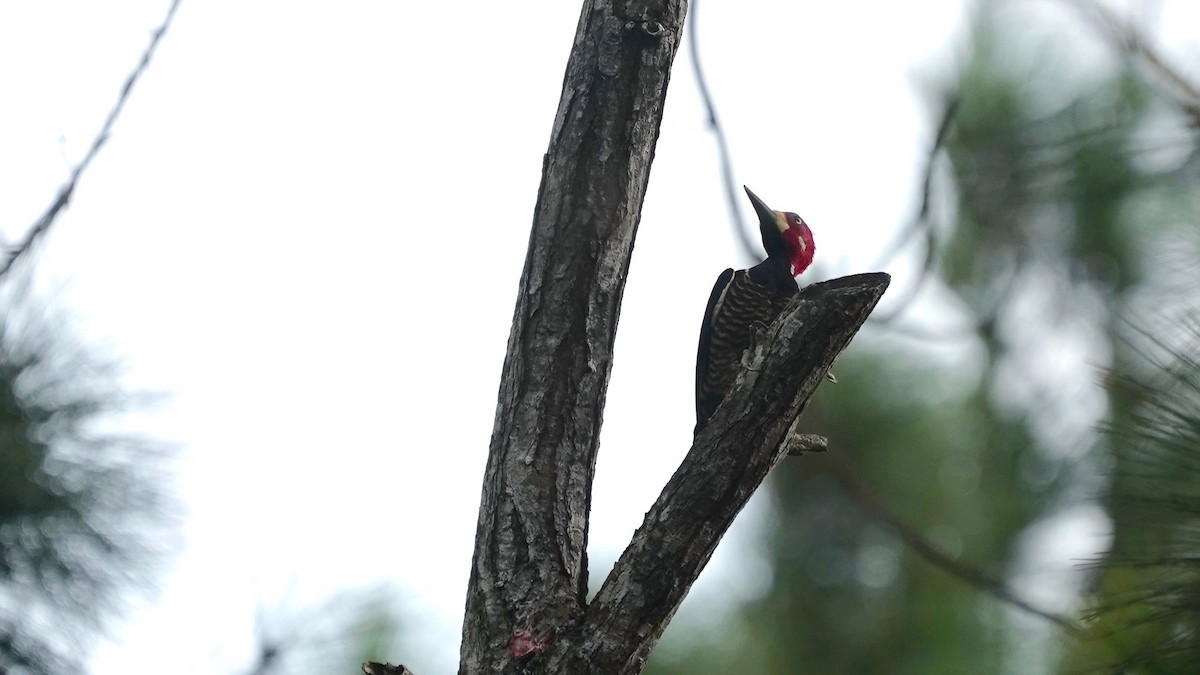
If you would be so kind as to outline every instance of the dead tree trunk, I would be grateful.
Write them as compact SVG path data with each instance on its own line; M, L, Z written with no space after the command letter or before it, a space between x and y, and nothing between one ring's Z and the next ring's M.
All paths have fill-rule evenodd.
M584 614L587 577L586 548L592 483L619 308L661 119L670 69L681 37L686 6L685 0L585 0L570 58L548 150L506 358L482 496L461 649L460 673L500 673L524 671L514 657L539 652L541 643L563 644L564 632L577 625Z
M759 343L745 354L743 370L730 393L697 437L687 456L663 490L572 633L568 644L549 645L545 673L604 673L635 675L734 519L774 465L795 450L796 425L805 406L838 355L862 325L888 285L889 275L878 273L846 277L806 287L778 320L759 334Z
M670 69L682 32L687 0L585 0L547 153L504 368L483 487L460 653L460 675L515 673L636 673L730 524L773 465L787 454L797 418L829 367L867 317L887 285L887 274L861 275L807 287L747 354L747 366L730 395L710 420L592 602L587 603L587 536L592 484L619 309L661 118ZM366 672L403 672L373 663Z

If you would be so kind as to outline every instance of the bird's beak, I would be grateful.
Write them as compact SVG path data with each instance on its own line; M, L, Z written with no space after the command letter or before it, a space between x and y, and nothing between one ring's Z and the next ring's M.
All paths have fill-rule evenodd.
M743 187L760 219L760 223L770 223L774 228L775 220L775 215L772 209L769 207L756 195L747 187Z

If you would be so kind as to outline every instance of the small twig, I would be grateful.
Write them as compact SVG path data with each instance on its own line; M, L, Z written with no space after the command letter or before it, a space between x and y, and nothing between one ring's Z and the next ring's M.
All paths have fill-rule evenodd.
M898 320L908 307L928 275L925 271L916 282L909 287L896 308L885 314L878 320L869 320L868 324L876 328L883 328L896 334L926 341L936 341L943 342L978 337L980 332L995 324L1020 277L1018 263L1013 263L1006 280L991 292L991 299L981 298L978 303L980 307L970 325L952 329L929 329L911 325L902 325ZM933 247L936 242L930 241L927 246Z
M172 0L166 16L152 37L138 64L126 80L117 101L83 159L72 171L67 183L61 188L57 196L43 215L29 230L21 241L9 250L5 259L0 265L0 278L7 274L17 260L27 254L34 244L53 224L61 212L68 204L82 174L88 167L106 141L128 98L133 87L147 68L158 44L170 25L181 0Z
M870 322L874 325L886 325L891 323L908 310L914 300L918 295L921 289L934 273L935 263L934 251L937 245L936 239L931 228L925 228L925 248L921 270L916 280L908 285L897 301L894 307L890 311L882 313Z
M714 102L708 88L699 56L697 33L697 11L699 0L691 0L687 23L689 50L694 75L708 118L708 124L717 141L723 187L732 222L741 247L748 260L760 260L763 254L759 245L749 234L739 208L739 192L732 167L731 157L723 127L718 118Z
M1090 13L1101 29L1130 56L1138 58L1174 90L1174 96L1184 111L1192 120L1193 126L1200 127L1200 88L1171 66L1155 47L1130 23L1119 18L1112 10L1093 0L1066 0L1078 6L1081 11Z
M789 456L798 456L809 453L825 453L828 449L828 439L818 434L791 434L785 439L786 453Z
M880 257L872 267L878 269L883 267L919 232L924 229L932 229L928 219L931 207L933 175L937 157L945 143L959 107L960 98L956 95L948 101L940 119L933 143L928 152L923 176L921 198L916 216L909 223L884 250ZM931 257L933 251L926 251L926 258ZM927 261L923 267L929 266Z
M874 314L869 322L873 325L886 325L893 322L906 311L934 271L936 258L937 240L929 216L931 208L933 174L937 157L943 147L958 110L960 99L955 95L947 103L938 126L933 143L928 153L922 184L922 191L917 214L882 253L873 268L881 269L917 235L924 233L925 246L920 273L916 281L909 285L896 305L888 312Z
M909 548L935 566L1004 602L1054 623L1074 634L1082 633L1082 629L1070 619L1035 606L1017 596L1001 581L993 578L976 568L949 555L928 539L915 527L890 509L870 488L850 460L842 455L827 455L833 475L843 486L851 498L868 517L891 527Z
M394 666L386 663L381 664L376 662L364 662L361 667L362 671L367 675L413 675L412 671L402 664Z

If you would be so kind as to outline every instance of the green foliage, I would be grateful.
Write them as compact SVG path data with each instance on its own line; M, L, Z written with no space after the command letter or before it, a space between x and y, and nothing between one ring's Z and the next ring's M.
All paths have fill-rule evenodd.
M146 589L153 563L165 549L170 523L163 494L164 448L137 438L105 433L102 429L113 417L144 403L121 392L115 372L69 340L62 317L53 317L29 296L28 285L5 278L1 301L6 310L0 316L0 672L59 673L80 669L87 637L94 635L119 608L122 593Z
M1011 280L1047 267L1067 281L1096 285L1106 291L1123 291L1138 281L1138 263L1133 224L1126 221L1122 206L1150 181L1135 170L1131 150L1149 99L1144 85L1127 71L1116 72L1095 87L1046 114L1032 86L1040 78L1004 67L1002 55L978 48L964 76L959 93L961 103L948 149L958 190L958 225L943 255L946 282L971 302L995 293Z
M772 478L779 510L768 548L775 563L775 581L769 594L746 611L762 623L755 633L772 657L769 673L872 673L989 672L988 663L998 663L1002 646L995 630L999 617L995 605L969 587L904 549L888 530L868 518L827 469L828 463L852 456L869 483L879 486L881 498L918 524L942 548L971 560L1004 560L1013 535L1028 522L1034 508L1008 492L1018 468L1012 453L996 452L997 447L1028 447L1028 439L1020 424L991 417L977 388L966 387L936 403L905 394L916 381L937 389L939 375L915 363L896 364L881 356L864 356L840 366L841 382L822 393L816 430L831 437L830 457L784 463ZM987 570L1000 577L1003 570Z
M1193 230L1200 216L1194 165L1152 163L1142 156L1147 129L1176 135L1183 121L1128 64L1094 67L1086 77L1046 65L1071 59L1072 44L1030 41L1020 21L1008 22L1002 11L982 11L970 54L952 94L959 104L943 150L953 182L954 222L931 224L933 285L957 300L942 309L974 327L970 335L943 338L936 353L893 333L863 334L837 368L840 384L824 387L804 419L806 430L830 437L829 456L786 460L771 477L775 511L766 546L772 569L771 587L744 608L729 632L729 643L707 648L668 631L666 641L691 645L689 650L667 644L645 672L841 673L1045 673L1136 662L1138 673L1194 672L1197 654L1200 487L1195 439L1200 433L1200 388L1191 388L1189 408L1177 399L1165 408L1152 397L1134 403L1101 387L1095 372L1107 366L1127 373L1122 318L1145 307L1147 289L1173 289L1175 294L1154 293L1151 308L1187 302L1194 290L1194 258L1182 264L1190 283L1176 283L1150 255L1154 244ZM913 553L844 478L847 459L875 497L946 553L1004 584L1022 564L1022 534L1065 507L1093 500L1103 487L1112 439L1095 430L1101 420L1123 432L1114 438L1142 438L1136 463L1121 446L1112 448L1119 471L1107 505L1115 520L1118 561L1104 572L1101 616L1090 631L1103 639L1078 642L1047 621L1040 629L1021 628L1001 601ZM1162 449L1150 463L1147 440Z
M1095 617L1087 639L1073 648L1070 672L1112 672L1158 674L1193 673L1200 660L1200 362L1186 353L1174 353L1166 364L1141 380L1115 376L1112 387L1128 409L1128 422L1114 428L1114 477L1108 505L1114 521L1115 537L1113 549L1103 564L1103 576L1095 602Z

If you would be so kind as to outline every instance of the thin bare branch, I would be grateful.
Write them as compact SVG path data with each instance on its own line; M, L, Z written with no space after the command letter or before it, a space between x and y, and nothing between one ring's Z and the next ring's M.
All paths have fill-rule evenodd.
M928 153L922 183L922 191L917 213L882 253L873 268L883 268L911 241L919 236L925 239L920 273L917 279L907 287L895 306L888 312L871 316L871 325L881 326L893 323L906 311L935 270L937 242L936 234L929 218L931 202L933 175L937 157L944 145L958 110L960 99L956 96L948 100L944 109L931 147Z
M1127 55L1142 62L1170 91L1170 95L1191 119L1193 126L1200 127L1200 87L1179 72L1143 34L1140 30L1131 23L1118 17L1111 9L1094 0L1064 0L1086 14L1113 43Z
M1081 629L1076 623L1062 616L1035 606L1014 594L1003 582L988 575L971 565L952 557L924 536L918 529L892 510L877 496L847 457L832 452L825 456L833 475L846 490L848 495L868 517L893 529L907 547L935 566L940 568L970 585L1010 605L1054 623L1074 634L1081 634Z
M746 226L739 207L741 192L735 179L730 151L724 129L717 115L715 103L709 91L699 54L696 16L699 0L692 0L689 7L688 34L689 54L693 69L693 73L706 111L709 127L715 137L717 142L723 190L736 236L747 260L759 261L763 255L760 244L753 238Z
M956 95L948 100L943 110L932 145L928 151L923 175L921 197L916 215L897 235L893 241L885 248L872 268L884 268L920 231L933 229L928 217L931 209L933 175L937 158L944 146L959 108L960 98ZM932 254L932 249L927 249L923 270L929 267L928 259ZM872 323L879 322L878 318L873 317Z
M32 247L49 229L57 219L62 210L66 208L82 175L107 140L129 97L134 86L148 67L159 43L171 24L181 0L173 0L164 19L154 32L137 65L127 78L115 104L82 160L72 171L68 180L60 189L57 196L44 213L27 232L23 239L6 253L6 258L0 265L0 278L7 274L17 260L28 254Z

